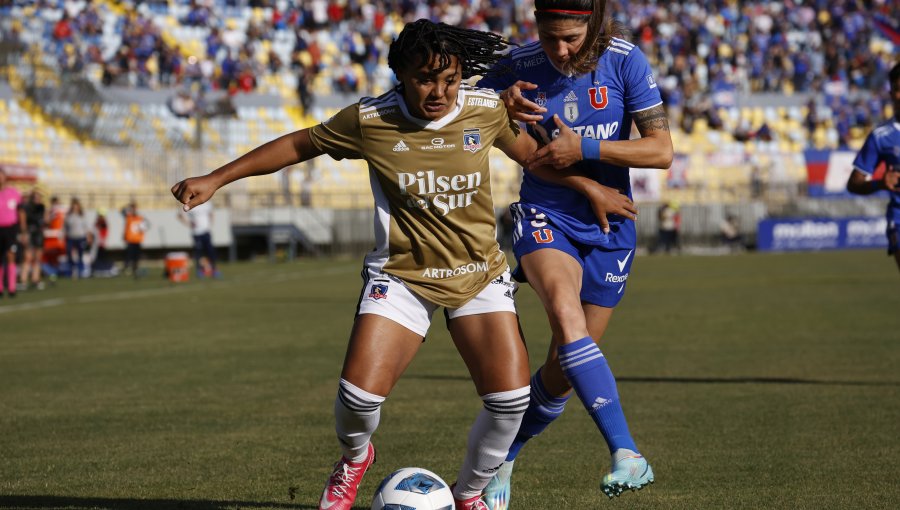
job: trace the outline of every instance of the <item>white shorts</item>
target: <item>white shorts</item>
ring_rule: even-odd
[[[359,302],[357,314],[376,314],[389,319],[424,337],[431,324],[433,312],[440,306],[429,301],[412,292],[404,282],[396,277],[366,266],[363,271],[364,283]],[[447,308],[446,312],[449,319],[469,315],[494,312],[516,312],[514,297],[518,285],[512,278],[508,267],[503,273],[488,284],[486,288],[461,307],[453,309]]]

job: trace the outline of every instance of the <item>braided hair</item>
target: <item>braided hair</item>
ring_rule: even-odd
[[[613,37],[626,38],[626,28],[620,24],[613,22],[606,12],[607,0],[535,0],[535,18],[538,24],[544,21],[571,19],[587,23],[587,33],[583,46],[572,59],[571,70],[576,74],[583,74],[594,70],[600,55],[608,46]]]
[[[473,76],[487,74],[494,66],[510,43],[499,35],[488,32],[457,27],[441,23],[435,23],[425,19],[420,19],[414,22],[407,23],[399,35],[390,45],[388,56],[388,65],[396,75],[409,68],[419,68],[434,60],[437,65],[433,72],[439,73],[447,69],[451,64],[451,57],[456,55],[462,70],[462,78],[467,79]]]

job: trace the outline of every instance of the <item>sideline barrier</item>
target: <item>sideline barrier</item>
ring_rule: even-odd
[[[811,218],[789,219],[769,219],[758,222],[757,244],[759,251],[806,251],[840,249],[887,248],[886,232],[887,222],[886,218],[860,217],[851,218]]]

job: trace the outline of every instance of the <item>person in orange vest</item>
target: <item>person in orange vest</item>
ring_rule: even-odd
[[[61,203],[58,197],[52,196],[47,225],[44,231],[43,260],[43,266],[44,271],[49,277],[51,284],[55,283],[58,276],[59,268],[59,260],[66,252],[66,248],[64,236],[64,225],[66,213],[66,208]]]
[[[130,267],[132,275],[136,278],[140,277],[139,267],[139,263],[144,234],[149,228],[149,224],[145,218],[138,213],[136,202],[132,202],[121,211],[125,219],[124,240],[126,244],[124,267],[123,273],[128,273]]]

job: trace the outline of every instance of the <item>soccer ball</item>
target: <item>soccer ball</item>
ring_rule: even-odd
[[[371,508],[373,510],[453,510],[455,505],[452,493],[447,483],[434,473],[422,468],[409,467],[397,470],[385,478],[376,490]]]

